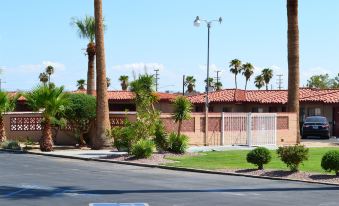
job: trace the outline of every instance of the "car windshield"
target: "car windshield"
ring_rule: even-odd
[[[305,123],[311,122],[314,123],[327,123],[327,121],[325,117],[308,117],[305,119]]]

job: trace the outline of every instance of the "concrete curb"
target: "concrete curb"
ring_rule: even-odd
[[[69,156],[54,154],[43,153],[37,152],[33,152],[21,150],[0,149],[0,151],[11,152],[9,153],[28,154],[55,157],[69,159],[100,162],[119,164],[126,165],[137,166],[141,167],[154,168],[164,169],[178,171],[193,172],[197,173],[210,174],[224,175],[233,176],[237,176],[255,178],[262,179],[286,181],[306,183],[317,184],[336,186],[339,186],[339,184],[322,182],[304,180],[290,179],[277,177],[261,176],[250,175],[246,174],[226,172],[222,172],[210,170],[199,169],[193,168],[177,167],[161,165],[157,165],[141,163],[122,161],[103,159],[91,158],[81,157]]]

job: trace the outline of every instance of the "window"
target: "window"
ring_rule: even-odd
[[[252,109],[252,113],[263,113],[264,111],[264,109],[259,107],[253,107]]]
[[[195,112],[203,112],[203,106],[196,106],[195,108]]]
[[[232,112],[232,108],[230,107],[223,107],[223,110],[221,111],[226,112]]]
[[[282,112],[287,112],[287,111],[286,107],[282,107],[282,111],[281,109]]]
[[[278,111],[277,108],[278,107],[269,107],[269,112],[272,113],[276,113]]]
[[[321,108],[308,108],[308,116],[322,115],[321,114]]]

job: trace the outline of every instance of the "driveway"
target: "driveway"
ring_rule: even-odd
[[[117,202],[121,203],[132,202],[142,202],[147,203],[151,206],[168,205],[229,205],[240,206],[249,205],[253,206],[298,205],[307,206],[320,205],[338,205],[339,199],[339,187],[334,186],[252,178],[183,172],[106,163],[58,158],[23,154],[15,154],[0,152],[0,206],[18,205],[33,206],[48,205],[59,206],[72,205],[87,205],[93,202]]]

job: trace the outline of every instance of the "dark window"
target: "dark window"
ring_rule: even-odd
[[[287,112],[287,111],[286,107],[282,107],[282,112]]]
[[[195,108],[195,112],[203,112],[203,106],[196,106]]]
[[[232,112],[232,108],[230,107],[223,107],[223,112]]]
[[[209,108],[209,112],[213,112],[214,110],[214,109],[211,105]]]
[[[269,107],[269,111],[270,113],[274,113],[277,112],[277,107]]]
[[[109,110],[112,111],[136,111],[136,106],[133,104],[125,104],[121,103],[123,104],[109,104]]]

